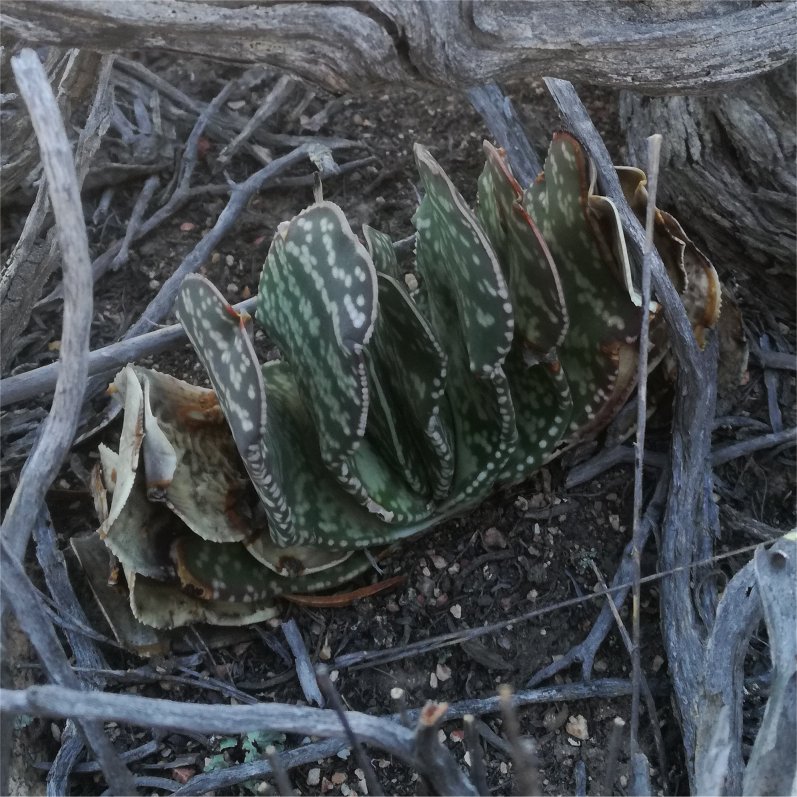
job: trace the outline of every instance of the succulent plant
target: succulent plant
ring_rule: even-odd
[[[479,180],[477,211],[470,208],[428,150],[416,144],[415,154],[424,194],[413,220],[416,231],[414,291],[408,291],[389,236],[365,226],[363,246],[338,206],[320,198],[277,231],[262,272],[255,317],[279,352],[279,359],[260,364],[250,341],[246,316],[238,314],[205,277],[185,278],[176,311],[214,388],[202,389],[150,370],[127,365],[114,382],[125,412],[118,454],[103,446],[94,497],[101,517],[100,535],[125,569],[134,615],[147,624],[165,628],[199,620],[226,625],[253,622],[275,615],[275,597],[336,587],[370,567],[365,550],[417,534],[481,501],[497,487],[518,483],[570,445],[596,435],[621,407],[635,385],[641,304],[616,211],[608,199],[596,195],[587,157],[572,135],[555,135],[541,176],[524,190],[513,177],[502,152],[485,143],[486,164]],[[717,275],[671,216],[657,214],[656,241],[690,312],[698,337],[716,321],[719,305]],[[644,174],[621,168],[621,181],[636,212],[645,213]],[[651,362],[660,362],[668,343],[654,304]]]

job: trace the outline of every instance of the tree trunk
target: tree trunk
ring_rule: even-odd
[[[659,194],[662,205],[673,208],[721,271],[731,267],[738,280],[747,282],[745,293],[765,299],[787,318],[794,316],[795,272],[794,266],[795,238],[796,143],[794,122],[795,70],[793,62],[765,76],[755,78],[729,92],[700,97],[678,96],[651,98],[630,92],[621,93],[620,114],[631,162],[643,166],[645,159],[645,137],[656,131],[664,136]]]
[[[158,49],[244,64],[267,64],[299,75],[334,92],[361,90],[368,86],[398,82],[431,83],[459,88],[520,77],[551,75],[577,82],[633,88],[649,93],[699,91],[751,77],[778,66],[791,57],[797,9],[793,3],[771,3],[651,0],[641,3],[612,0],[575,4],[558,0],[510,1],[373,0],[359,3],[215,2],[188,0],[141,0],[121,3],[114,0],[4,0],[1,16],[4,32],[30,43],[67,45],[103,51]]]

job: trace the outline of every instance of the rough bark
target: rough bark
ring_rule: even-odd
[[[732,266],[736,277],[763,285],[766,297],[787,316],[794,314],[794,253],[796,244],[794,222],[797,140],[794,127],[795,67],[792,62],[769,74],[750,81],[729,92],[700,97],[678,96],[651,98],[623,91],[620,102],[621,123],[625,131],[630,162],[641,165],[645,163],[644,140],[653,130],[665,136],[662,157],[661,203],[683,220],[720,270]],[[752,283],[746,293],[761,294]]]
[[[193,0],[142,0],[133,4],[109,0],[41,0],[35,3],[6,0],[1,17],[5,32],[33,44],[66,44],[97,50],[154,49],[193,54],[230,62],[269,64],[339,92],[398,82],[424,82],[460,88],[513,78],[550,75],[593,84],[628,87],[647,93],[701,91],[768,71],[791,58],[797,7],[791,3],[708,2],[656,0],[640,3],[609,0],[586,3],[563,3],[558,0],[530,2],[403,0],[375,0],[355,3],[237,2],[197,2]]]

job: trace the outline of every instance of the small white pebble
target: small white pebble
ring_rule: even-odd
[[[436,667],[436,675],[439,682],[444,682],[450,679],[452,672],[450,668],[442,663],[438,663]]]
[[[619,531],[620,527],[620,520],[619,515],[615,514],[609,514],[609,521],[610,525],[614,531]]]
[[[392,688],[390,693],[391,699],[396,700],[400,700],[404,694],[404,690],[399,687]]]
[[[585,740],[589,738],[588,725],[584,716],[579,714],[575,716],[570,716],[565,727],[567,733],[576,738],[581,740]]]
[[[449,610],[452,616],[456,619],[461,619],[462,614],[462,610],[460,604],[453,604]]]
[[[328,644],[324,644],[319,652],[319,658],[323,661],[328,661],[331,659],[332,653],[330,646]]]
[[[307,772],[306,782],[308,786],[315,786],[319,785],[321,776],[321,768],[312,768]]]
[[[437,570],[441,570],[445,568],[447,564],[445,558],[439,555],[435,554],[430,557],[433,565]]]
[[[329,676],[330,682],[334,683],[338,680],[339,676],[339,671],[337,670],[334,670],[330,671]]]
[[[233,255],[229,254],[225,256],[225,262],[228,267],[230,267],[234,265],[234,259]]]
[[[438,741],[442,744],[446,743],[446,732],[441,729],[439,730],[438,731]]]
[[[230,294],[238,294],[239,290],[239,288],[237,284],[233,282],[229,282],[227,286],[227,293]]]
[[[468,751],[464,753],[463,759],[465,764],[470,767],[471,765],[471,759],[470,752]]]
[[[437,688],[438,686],[438,681],[437,677],[434,673],[430,673],[430,677],[429,682],[431,688]]]

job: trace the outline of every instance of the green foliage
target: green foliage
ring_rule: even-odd
[[[134,613],[147,624],[170,627],[195,620],[241,624],[273,615],[276,596],[332,588],[368,570],[364,549],[414,535],[483,500],[494,488],[520,482],[571,444],[594,435],[609,422],[634,387],[641,308],[616,210],[593,190],[586,157],[575,138],[558,133],[551,144],[543,175],[524,190],[516,183],[500,151],[485,143],[486,163],[479,181],[477,212],[473,212],[426,148],[414,147],[424,195],[413,219],[417,234],[413,279],[420,284],[410,295],[389,237],[365,226],[363,247],[338,206],[320,199],[278,230],[263,268],[255,317],[279,349],[280,359],[259,364],[245,322],[205,278],[192,275],[183,282],[176,310],[215,390],[207,392],[154,372],[128,366],[115,381],[126,412],[119,452],[101,448],[105,488],[113,493],[109,510],[103,489],[96,494],[105,541],[126,568]],[[712,325],[716,275],[670,216],[658,214],[657,239],[675,283],[688,299],[696,329]],[[637,212],[644,211],[644,175],[637,170],[621,170],[622,182]],[[656,308],[652,307],[655,363],[667,346]],[[256,492],[260,509],[253,512],[246,502],[247,490]]]

